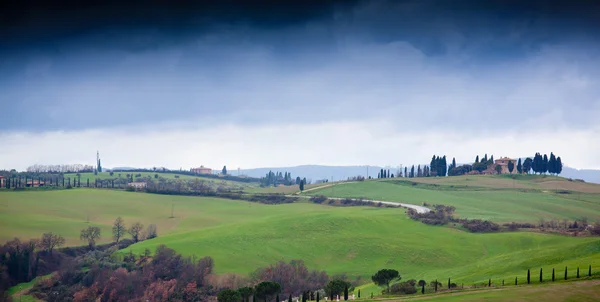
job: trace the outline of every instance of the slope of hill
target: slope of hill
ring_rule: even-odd
[[[482,234],[475,234],[448,227],[429,226],[410,219],[399,208],[353,207],[332,207],[307,203],[268,205],[212,198],[173,196],[95,189],[75,189],[71,190],[45,191],[0,192],[0,241],[6,241],[16,236],[26,239],[51,231],[65,236],[69,245],[83,244],[79,239],[79,231],[89,225],[100,226],[102,234],[101,242],[109,242],[112,223],[117,216],[122,216],[128,226],[135,222],[157,224],[159,237],[129,247],[137,255],[164,243],[184,255],[209,256],[214,257],[216,273],[238,273],[245,274],[280,260],[303,259],[309,267],[325,270],[330,274],[345,273],[366,278],[382,267],[398,268],[404,277],[430,280],[450,277],[457,282],[471,282],[520,276],[529,268],[544,267],[548,278],[552,267],[600,266],[600,241],[596,238],[581,238],[526,232]],[[169,218],[173,206],[175,218]],[[372,182],[386,185],[399,186],[382,182]]]
[[[564,179],[550,178],[550,183],[543,181],[545,177],[531,176],[525,176],[514,180],[503,177],[487,176],[457,176],[459,177],[398,179],[374,180],[350,183],[309,191],[304,194],[311,195],[323,195],[333,197],[366,198],[370,199],[402,202],[420,205],[424,203],[456,206],[456,212],[461,218],[482,219],[500,222],[537,222],[541,219],[551,220],[556,219],[561,220],[565,219],[572,220],[586,217],[592,221],[600,221],[600,194],[596,193],[562,192],[568,194],[555,194],[555,188],[565,187],[573,189],[573,186],[585,186],[584,189],[593,192],[600,192],[600,185],[593,184],[573,183]]]

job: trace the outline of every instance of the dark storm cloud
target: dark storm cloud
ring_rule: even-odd
[[[0,38],[0,84],[2,109],[0,115],[8,130],[78,129],[174,121],[210,124],[223,120],[245,124],[381,117],[396,119],[407,127],[427,119],[430,126],[470,128],[474,125],[501,126],[507,119],[491,119],[484,114],[473,114],[473,108],[496,108],[495,113],[509,117],[507,121],[544,120],[557,117],[572,125],[588,125],[598,110],[598,64],[600,5],[593,1],[242,1],[159,2],[143,3],[45,1],[29,5],[26,1],[2,7]]]

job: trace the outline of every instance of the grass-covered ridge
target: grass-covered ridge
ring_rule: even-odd
[[[333,197],[365,198],[378,200],[395,201],[420,205],[424,203],[456,206],[456,213],[462,218],[483,219],[498,222],[536,222],[540,219],[567,219],[571,220],[586,217],[592,221],[600,220],[600,194],[596,193],[562,192],[563,194],[538,186],[540,177],[532,176],[526,176],[516,180],[504,177],[482,176],[455,177],[439,178],[444,180],[438,181],[434,178],[426,178],[379,180],[374,180],[341,184],[337,186],[314,190],[304,193],[308,195],[322,195]],[[559,182],[562,187],[569,187],[570,181],[552,176],[553,182]],[[521,184],[513,189],[505,186],[507,181]],[[590,184],[586,184],[588,190],[593,190],[600,185]]]

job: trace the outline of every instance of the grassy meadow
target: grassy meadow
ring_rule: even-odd
[[[543,301],[549,302],[560,301],[578,301],[576,302],[596,301],[600,300],[600,280],[585,280],[587,281],[571,282],[549,283],[541,285],[498,288],[469,291],[463,291],[444,293],[420,297],[418,295],[401,299],[387,299],[384,301],[411,301],[415,300],[424,301],[524,301],[522,302],[530,301],[534,302]]]
[[[16,236],[23,238],[37,237],[43,232],[51,231],[65,236],[69,245],[80,245],[79,231],[89,225],[99,226],[102,231],[102,242],[110,242],[111,226],[116,216],[122,216],[128,224],[139,221],[145,224],[154,223],[158,225],[159,238],[139,243],[128,248],[136,254],[163,244],[185,255],[210,256],[214,258],[217,273],[247,273],[280,260],[303,259],[310,268],[326,270],[329,274],[346,273],[367,278],[380,268],[396,268],[407,278],[432,280],[450,277],[457,282],[483,281],[489,279],[523,277],[528,268],[536,270],[543,266],[548,279],[553,266],[559,269],[568,265],[573,276],[575,266],[600,268],[600,238],[578,238],[526,232],[487,234],[474,234],[447,227],[430,226],[408,219],[403,209],[367,207],[331,207],[306,203],[268,205],[213,198],[173,196],[95,189],[71,189],[73,190],[0,192],[0,242]],[[175,218],[169,218],[173,204]]]
[[[311,195],[323,195],[333,197],[349,197],[401,202],[420,205],[424,203],[451,205],[456,207],[456,212],[460,217],[476,219],[483,219],[499,222],[536,222],[542,219],[566,219],[571,220],[586,217],[591,221],[600,221],[600,193],[583,193],[570,191],[559,194],[545,187],[541,177],[533,176],[519,177],[515,180],[501,176],[460,176],[443,178],[415,178],[408,181],[403,179],[373,180],[360,182],[344,183],[331,187],[309,191],[302,194]],[[555,186],[566,188],[578,188],[583,185],[588,192],[599,190],[600,185],[575,183],[556,177],[548,177]],[[515,182],[515,188],[509,187]]]

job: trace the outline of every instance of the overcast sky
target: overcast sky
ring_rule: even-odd
[[[35,6],[1,6],[0,19],[0,169],[23,169],[34,164],[93,164],[98,149],[105,167],[118,166],[188,168],[202,165],[217,168],[227,165],[230,169],[309,164],[344,165],[390,165],[428,163],[433,154],[455,157],[458,162],[472,162],[476,154],[517,157],[554,152],[570,167],[600,169],[600,41],[600,4],[589,1],[446,1],[304,1],[300,4],[260,1],[212,1],[213,4],[95,5],[91,2],[62,8],[42,2]]]

